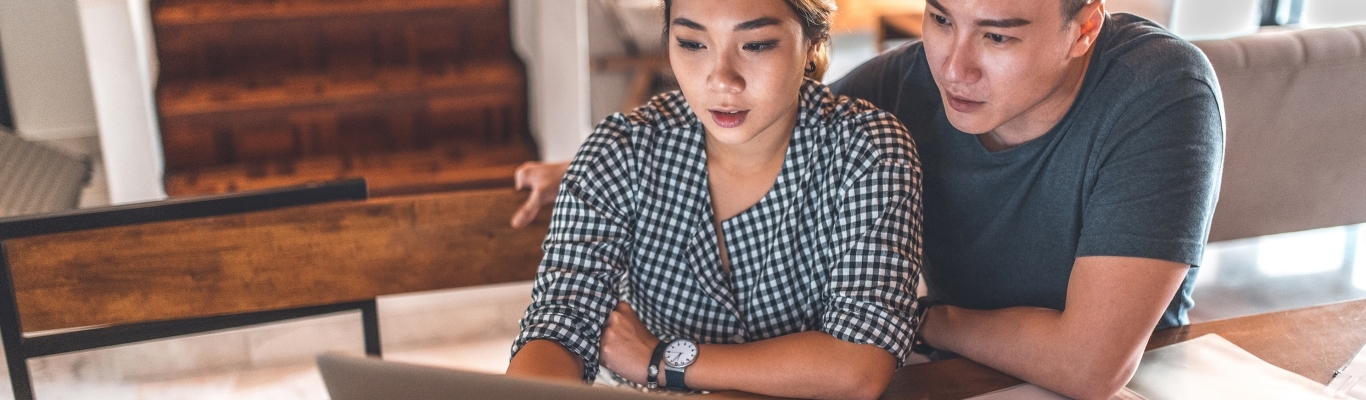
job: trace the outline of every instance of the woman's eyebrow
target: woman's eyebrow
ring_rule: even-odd
[[[769,17],[764,17],[740,23],[736,25],[735,30],[737,31],[758,29],[767,26],[778,25],[781,23],[777,18]]]
[[[671,24],[696,30],[702,31],[706,31],[706,28],[700,24],[686,18],[679,17],[674,19]]]

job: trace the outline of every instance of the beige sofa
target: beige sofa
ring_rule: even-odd
[[[1210,242],[1366,222],[1366,25],[1350,27],[1266,32],[1237,38],[1194,42],[1209,58],[1217,74],[1223,94],[1226,122],[1226,154],[1220,198],[1211,228]]]

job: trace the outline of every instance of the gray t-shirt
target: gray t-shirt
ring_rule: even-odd
[[[930,295],[949,304],[975,309],[1033,306],[1063,310],[1070,273],[1076,257],[1100,255],[1142,257],[1199,265],[1217,197],[1223,154],[1223,123],[1220,90],[1209,62],[1199,50],[1153,23],[1133,15],[1114,14],[1105,22],[1078,98],[1062,121],[1045,135],[1014,148],[994,153],[986,151],[975,136],[964,133],[951,126],[919,42],[892,50],[864,64],[830,87],[838,94],[865,99],[897,116],[914,135],[923,166],[924,272]],[[1191,290],[1197,269],[1192,267],[1157,328],[1187,324]]]

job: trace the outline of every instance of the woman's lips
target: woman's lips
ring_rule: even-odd
[[[734,128],[743,124],[747,115],[748,111],[723,111],[709,110],[715,123],[722,128]]]
[[[955,110],[962,113],[970,113],[976,111],[984,106],[985,102],[970,101],[956,97],[952,95],[946,95],[949,105]]]

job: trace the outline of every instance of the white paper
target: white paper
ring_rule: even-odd
[[[1151,400],[1184,399],[1332,399],[1323,385],[1265,362],[1218,335],[1210,334],[1195,339],[1145,352],[1134,377],[1127,386]]]
[[[1366,399],[1366,347],[1363,347],[1338,373],[1329,384],[1328,387],[1330,393],[1341,396],[1348,396],[1358,399]]]
[[[1067,397],[1058,394],[1034,385],[1025,383],[1018,385],[970,398],[967,400],[1067,400]],[[1126,388],[1122,388],[1120,392],[1111,397],[1110,400],[1146,400],[1144,397]]]

